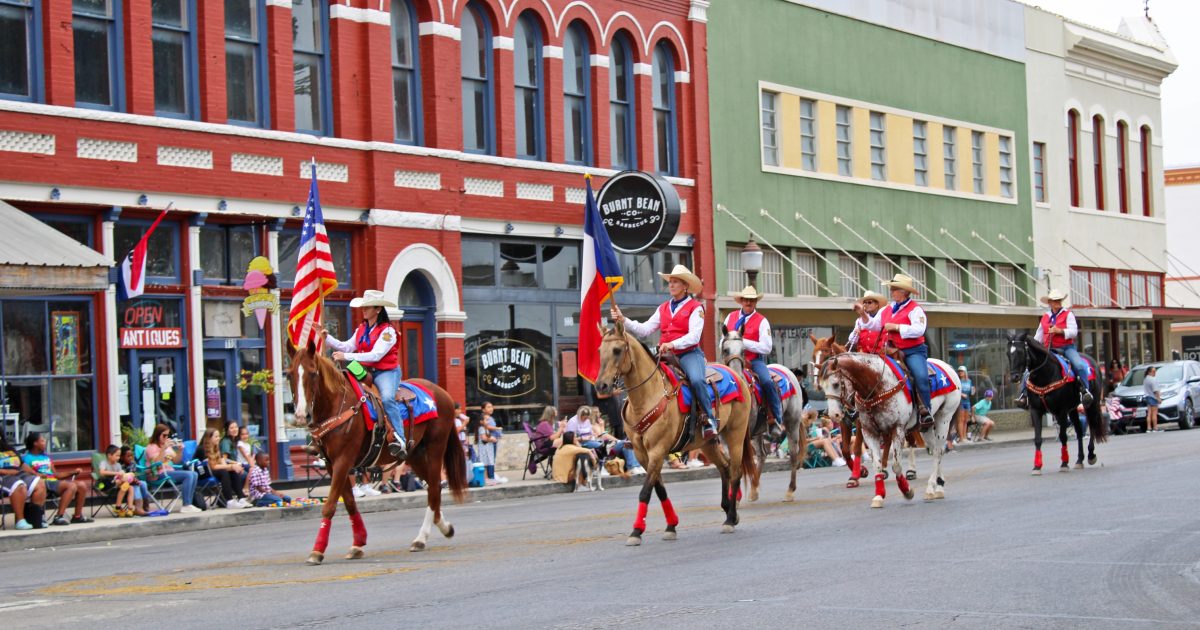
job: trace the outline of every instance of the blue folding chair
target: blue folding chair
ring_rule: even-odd
[[[221,487],[220,482],[212,473],[208,467],[208,474],[199,476],[197,481],[196,492],[200,493],[208,508],[213,508],[221,504]],[[182,460],[184,468],[192,468],[193,463],[198,463],[199,459],[195,457],[198,446],[196,440],[188,440],[183,443]]]
[[[176,503],[181,502],[182,495],[178,487],[170,477],[162,473],[161,464],[157,463],[148,466],[146,460],[145,447],[141,445],[133,445],[136,470],[135,474],[139,480],[145,482],[150,493],[151,499],[163,509],[170,512]]]

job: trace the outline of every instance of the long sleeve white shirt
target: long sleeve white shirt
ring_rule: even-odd
[[[673,349],[686,348],[699,345],[703,330],[704,323],[703,306],[699,306],[692,312],[688,322],[688,332],[671,343]],[[653,315],[643,323],[626,317],[624,323],[625,329],[636,337],[645,338],[661,330],[659,310],[655,309]],[[694,298],[688,296],[670,311],[673,314]]]
[[[1065,325],[1061,334],[1066,339],[1072,340],[1077,337],[1078,331],[1078,324],[1073,312],[1067,310],[1067,316]],[[1035,340],[1044,344],[1048,341],[1043,338],[1043,330],[1040,321],[1035,334]]]
[[[743,341],[745,349],[765,357],[769,355],[773,348],[773,341],[769,322],[765,316],[761,318],[758,333],[758,341],[750,340],[743,335]],[[733,322],[736,326],[737,319],[741,317],[742,312],[740,309],[730,314]]]
[[[927,318],[922,308],[918,304],[909,313],[910,324],[899,324],[899,333],[902,339],[915,339],[924,335],[927,327]],[[891,309],[895,303],[893,302],[882,308],[860,327],[865,330],[878,331],[883,330],[882,316],[885,309]]]
[[[847,347],[854,347],[864,326],[867,325],[859,318],[855,320],[853,329],[848,339]]]
[[[382,331],[369,352],[354,352],[357,348],[357,338],[353,337],[346,341],[339,340],[327,333],[325,342],[336,351],[343,352],[347,361],[355,361],[373,363],[382,359],[393,347],[397,341],[397,335],[394,329]],[[390,324],[378,323],[375,326],[384,325],[390,328]]]

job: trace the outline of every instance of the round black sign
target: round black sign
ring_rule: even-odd
[[[681,211],[679,197],[673,186],[660,176],[638,171],[623,171],[610,178],[599,191],[597,202],[605,227],[615,249],[627,253],[654,253],[668,245],[677,233]]]

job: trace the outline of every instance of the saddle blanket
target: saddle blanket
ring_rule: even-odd
[[[406,381],[402,381],[397,385],[411,392],[416,396],[409,403],[411,407],[411,417],[400,418],[407,426],[425,422],[438,416],[438,411],[435,399],[432,393],[415,383]],[[409,407],[402,403],[398,405],[402,416],[409,416]]]
[[[366,410],[365,419],[368,431],[373,431],[378,418],[377,411],[370,397],[365,397],[364,406]],[[344,373],[356,397],[363,400],[364,394],[361,385],[357,378],[350,371],[345,371]]]
[[[779,386],[781,402],[793,396],[797,393],[785,371],[781,369],[769,366],[768,368],[772,373],[780,376]],[[753,390],[755,395],[755,399],[758,404],[762,404],[762,385],[759,380],[749,378],[755,373],[746,369],[745,374],[748,381],[754,384]]]
[[[934,363],[927,363],[928,373],[930,380],[931,398],[936,397],[958,389],[944,368]],[[913,384],[908,380],[905,372],[895,360],[887,356],[882,357],[897,379],[905,382],[904,393],[907,400],[911,405],[913,400],[912,395]]]
[[[1064,380],[1072,383],[1075,379],[1075,372],[1070,362],[1063,356],[1052,351],[1051,354],[1059,363],[1064,375]],[[1085,366],[1089,369],[1086,380],[1091,381],[1095,380],[1095,375],[1096,371],[1089,360],[1082,356]]]
[[[740,388],[733,371],[723,364],[709,362],[707,365],[708,369],[717,371],[722,378],[713,384],[709,384],[710,390],[710,396],[719,397],[720,403],[726,403],[736,400],[741,400]],[[680,395],[677,396],[679,411],[685,415],[691,411],[693,395],[689,385],[685,384],[681,386],[673,370],[663,368],[672,387],[680,386]]]

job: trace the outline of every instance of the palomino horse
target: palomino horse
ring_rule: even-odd
[[[728,456],[717,442],[704,442],[698,431],[689,443],[673,448],[682,437],[690,419],[680,411],[676,398],[681,395],[679,388],[673,385],[666,372],[667,368],[654,359],[647,349],[626,332],[622,324],[618,323],[604,331],[600,350],[600,371],[594,387],[601,396],[613,391],[616,379],[623,379],[628,398],[622,413],[626,433],[647,473],[639,497],[639,506],[633,529],[626,542],[630,546],[640,545],[646,527],[645,520],[652,491],[656,493],[662,505],[667,525],[663,540],[676,540],[679,519],[667,495],[662,478],[662,467],[670,451],[700,448],[721,473],[721,506],[726,516],[721,533],[732,533],[739,520],[737,506],[740,495],[739,485],[743,476],[753,477],[756,469],[754,451],[748,427],[752,394],[743,378],[734,373],[733,378],[738,388],[739,398],[718,406],[719,432],[728,447]]]
[[[1009,336],[1008,349],[1013,382],[1019,382],[1021,375],[1028,371],[1027,387],[1030,413],[1035,433],[1035,453],[1033,475],[1040,475],[1042,466],[1042,416],[1046,413],[1052,414],[1058,423],[1061,448],[1061,472],[1069,471],[1069,450],[1067,444],[1067,422],[1074,426],[1078,445],[1077,469],[1084,469],[1083,424],[1077,409],[1080,401],[1075,384],[1063,380],[1064,374],[1060,364],[1043,345],[1025,334]],[[1106,442],[1108,424],[1102,417],[1100,408],[1103,395],[1101,380],[1097,378],[1088,384],[1094,400],[1086,410],[1089,437],[1087,463],[1096,465],[1095,442]],[[1090,357],[1085,358],[1096,375],[1096,362]]]
[[[841,427],[842,454],[850,454],[845,458],[851,475],[846,483],[846,488],[855,488],[859,486],[859,480],[867,476],[867,469],[862,465],[863,440],[852,441],[852,429],[857,428],[857,419],[846,413],[840,423]],[[899,460],[907,443],[908,463],[905,473],[906,480],[914,480],[916,476],[916,460],[917,434],[909,433],[904,441],[897,441],[890,452],[885,453],[885,458],[881,465],[884,469],[883,474],[887,476],[887,460],[889,456]],[[818,338],[810,333],[810,339],[814,345],[813,350],[813,361],[810,373],[817,374],[823,361],[832,356],[847,352],[847,348],[836,342],[835,337]]]
[[[371,434],[366,427],[364,399],[355,394],[345,375],[311,343],[306,347],[289,351],[291,362],[287,375],[295,400],[295,415],[298,423],[308,421],[306,425],[326,462],[330,475],[330,490],[322,511],[323,520],[307,564],[322,564],[328,543],[332,517],[336,511],[339,499],[343,499],[353,530],[353,545],[346,559],[362,559],[367,532],[351,489],[350,470],[374,465],[388,467],[398,463],[385,448],[377,449],[377,457],[371,457]],[[424,551],[433,524],[448,538],[454,536],[454,527],[442,516],[440,480],[444,469],[452,496],[458,503],[464,501],[467,484],[464,455],[455,430],[453,400],[446,391],[434,383],[421,379],[411,379],[406,381],[430,393],[436,402],[437,417],[411,427],[408,435],[411,445],[407,461],[414,473],[427,483],[427,509],[421,530],[410,547],[410,551]],[[374,405],[382,419],[382,406],[376,398]]]
[[[789,502],[794,500],[797,470],[802,466],[806,447],[806,435],[802,428],[801,417],[805,402],[804,391],[793,371],[780,364],[771,364],[767,366],[781,371],[790,382],[795,394],[782,402],[783,416],[782,422],[789,445],[789,459],[791,466],[791,476],[788,489],[783,500]],[[753,405],[751,415],[751,433],[756,440],[758,459],[756,472],[751,481],[750,502],[757,501],[760,479],[767,452],[767,429],[766,400],[762,406]],[[722,361],[738,373],[749,374],[749,366],[744,357],[745,346],[740,330],[725,330],[721,345]],[[766,383],[760,387],[775,387],[774,383]]]
[[[904,393],[905,386],[878,355],[862,353],[847,353],[828,358],[822,364],[817,381],[829,400],[829,415],[836,421],[840,420],[844,409],[852,401],[858,412],[858,423],[872,456],[875,475],[875,495],[872,501],[872,508],[882,508],[886,493],[882,468],[882,453],[887,452],[896,440],[901,440],[908,429],[916,425],[915,404],[909,402]],[[933,427],[923,431],[924,441],[932,448],[934,463],[924,497],[928,500],[945,498],[941,466],[949,425],[959,407],[961,395],[960,384],[952,368],[943,362],[930,358],[929,363],[943,369],[955,388],[932,398],[930,411],[935,421]],[[901,473],[899,462],[894,460],[893,464],[897,485],[907,500],[913,497],[908,481]],[[917,394],[914,390],[911,395],[914,399]]]

